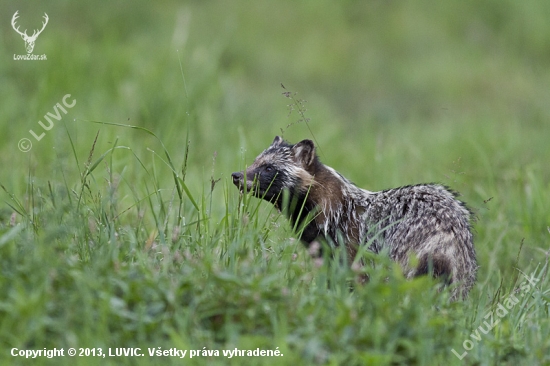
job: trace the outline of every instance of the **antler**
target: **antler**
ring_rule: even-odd
[[[16,11],[12,18],[12,19],[11,23],[14,30],[22,36],[27,36],[26,31],[24,32],[19,31],[19,26],[16,27],[16,20],[19,16],[18,15],[18,11]]]
[[[46,21],[41,24],[43,24],[42,29],[38,30],[40,31],[34,30],[32,37],[31,35],[31,39],[33,37],[35,38],[43,31],[47,24],[49,19],[46,13],[45,14],[43,17],[45,20]]]
[[[26,38],[32,39],[36,39],[39,34],[43,31],[47,24],[49,20],[49,18],[46,13],[43,17],[45,20],[42,24],[42,29],[38,30],[34,30],[32,35],[29,37],[26,33],[26,28],[24,32],[19,31],[19,26],[16,27],[16,20],[19,16],[17,10],[12,18],[12,22],[11,23],[14,30],[22,36]]]
[[[44,21],[40,30],[35,30],[31,36],[28,36],[25,28],[25,32],[18,31],[20,27],[16,26],[16,21],[18,17],[18,11],[16,11],[12,18],[12,22],[11,23],[13,28],[17,33],[21,35],[25,43],[25,46],[27,50],[27,53],[32,53],[35,43],[35,41],[39,34],[43,31],[47,24],[49,20],[48,15],[44,12]]]

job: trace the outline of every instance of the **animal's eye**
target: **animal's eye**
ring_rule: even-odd
[[[270,172],[274,171],[273,170],[273,167],[268,165],[268,166],[265,167],[264,170],[269,173]]]

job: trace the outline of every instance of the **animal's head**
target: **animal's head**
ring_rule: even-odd
[[[305,193],[313,183],[316,168],[319,161],[316,156],[314,143],[310,140],[303,140],[293,145],[288,143],[278,136],[276,136],[272,144],[257,157],[253,163],[244,171],[232,173],[233,183],[242,191],[253,191],[254,196],[272,201],[278,198],[283,190],[287,189],[292,193]]]

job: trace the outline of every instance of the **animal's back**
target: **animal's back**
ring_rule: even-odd
[[[389,249],[389,255],[403,266],[405,274],[409,278],[432,271],[434,275],[447,277],[449,283],[462,282],[461,286],[453,296],[457,296],[459,291],[466,294],[475,281],[477,266],[470,221],[472,214],[460,200],[456,199],[456,194],[443,186],[434,184],[423,184],[397,188],[378,192],[370,192],[365,195],[366,205],[363,217],[368,224],[369,230],[366,236],[366,241],[372,239],[371,250],[378,252],[385,248]],[[412,253],[418,258],[418,265],[413,267],[408,264]]]

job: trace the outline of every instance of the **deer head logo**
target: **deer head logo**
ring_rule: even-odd
[[[42,24],[42,29],[38,30],[34,30],[32,35],[30,36],[27,35],[26,30],[23,32],[19,31],[19,26],[16,27],[16,20],[19,16],[18,15],[18,10],[13,16],[11,23],[14,30],[19,34],[20,34],[24,41],[26,49],[29,54],[33,51],[36,40],[39,34],[43,31],[47,24],[49,19],[46,13],[43,18],[46,20]]]

